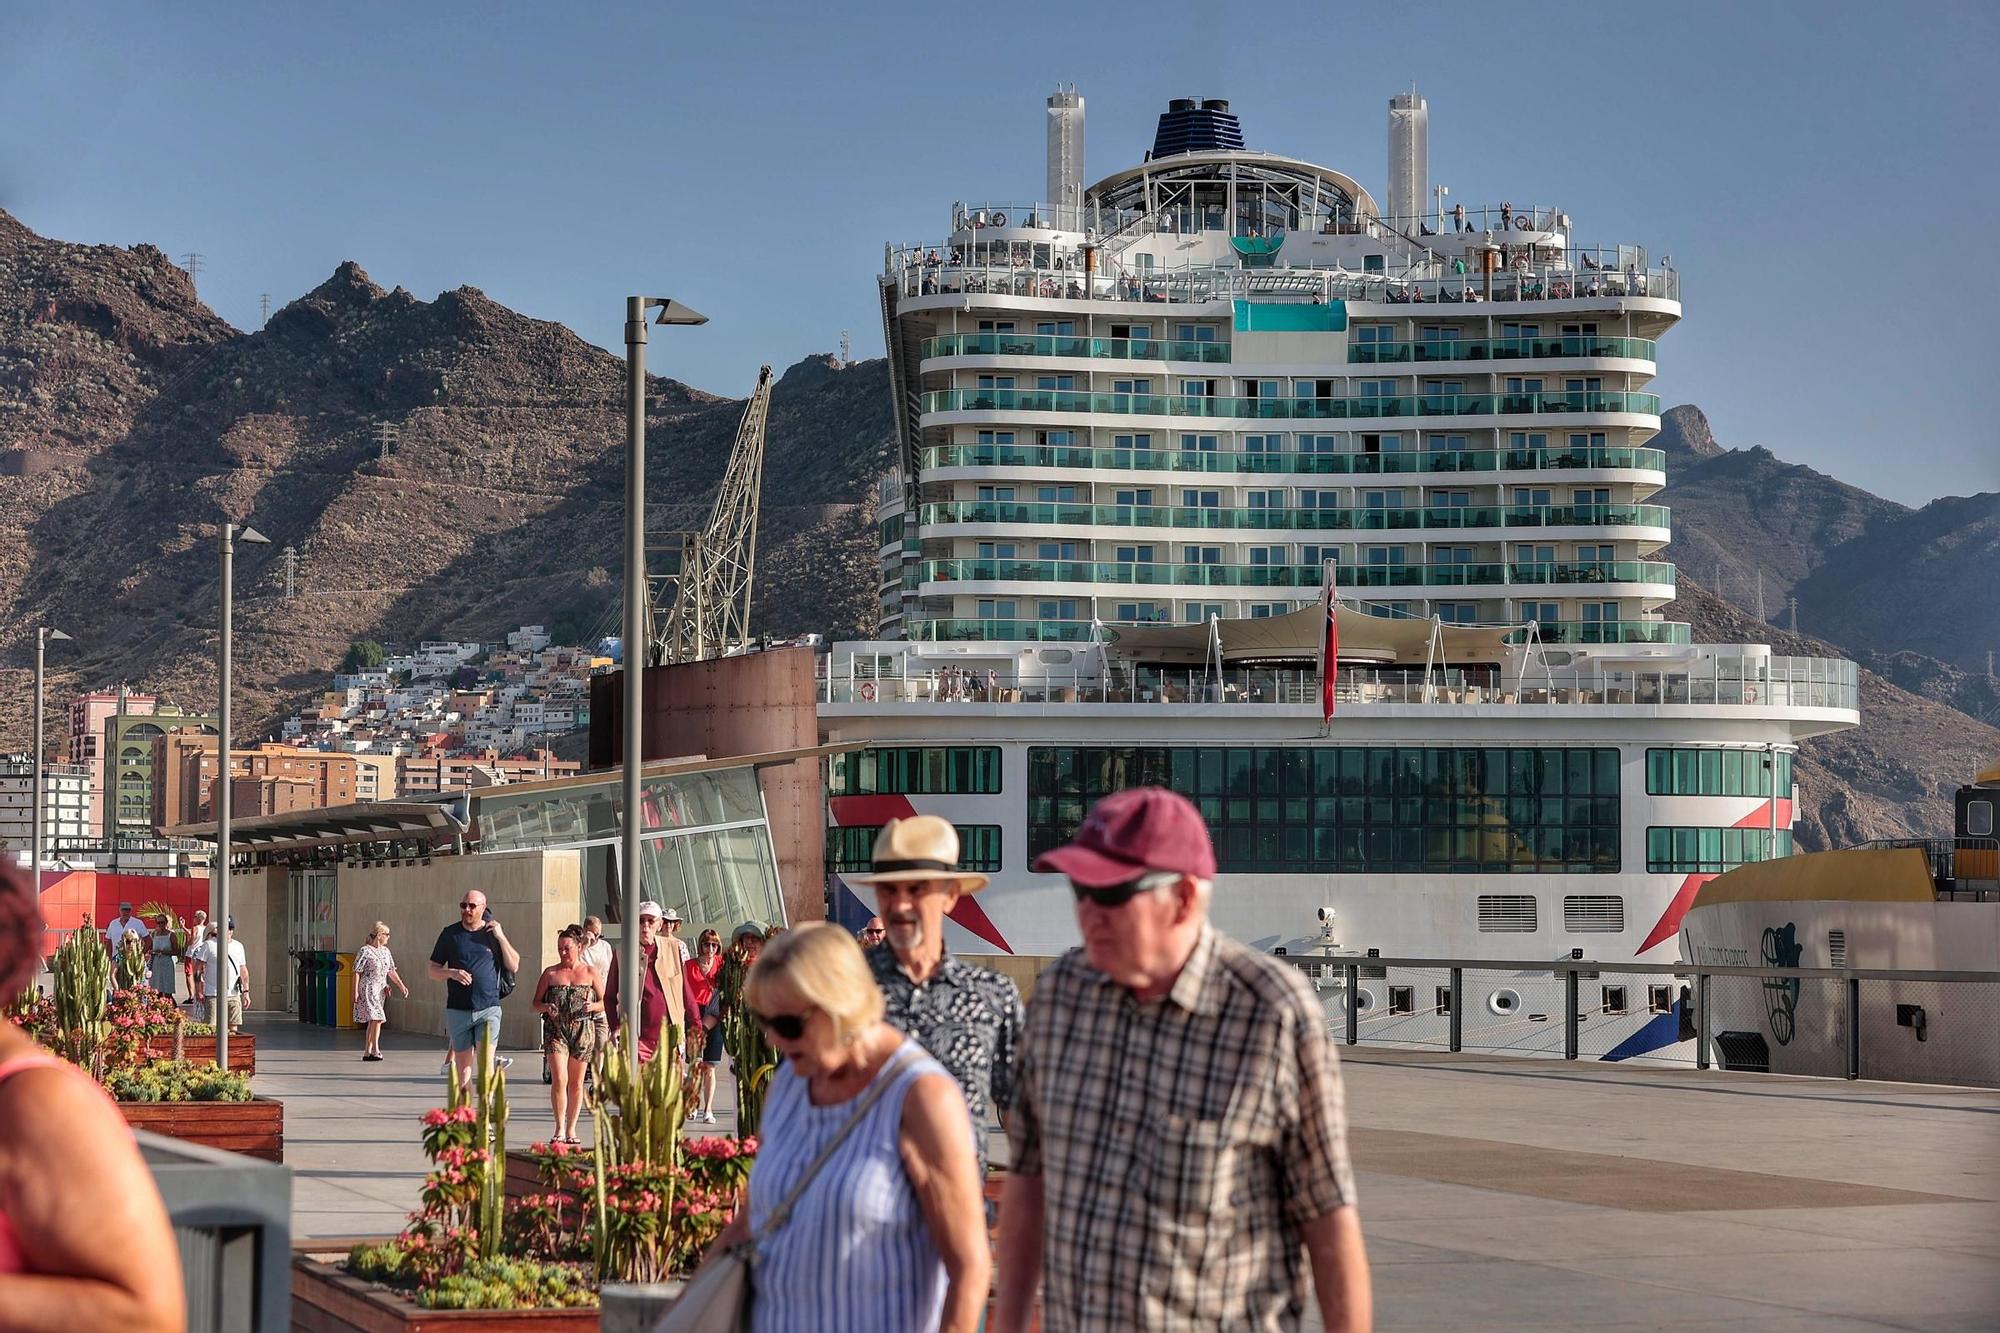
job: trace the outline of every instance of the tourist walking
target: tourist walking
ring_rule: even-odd
[[[676,908],[668,907],[664,912],[662,927],[665,935],[673,941],[680,955],[683,967],[692,959],[692,951],[690,945],[679,935],[684,921]]]
[[[155,917],[155,925],[147,937],[147,970],[149,986],[172,1000],[176,996],[179,959],[171,913],[162,912]]]
[[[447,981],[445,1023],[451,1061],[461,1086],[470,1086],[481,1034],[487,1035],[502,1068],[512,1061],[497,1055],[501,1020],[500,973],[518,973],[520,957],[499,923],[488,911],[485,893],[468,889],[461,897],[460,920],[445,927],[438,936],[427,967],[431,979]]]
[[[649,1063],[657,1053],[665,1024],[685,1032],[687,1011],[686,984],[679,950],[662,931],[666,911],[657,902],[649,901],[639,903],[638,920],[641,953],[644,961],[637,1041],[640,1063]],[[620,962],[615,953],[605,988],[607,1018],[615,1040],[622,1029]]]
[[[211,930],[198,955],[211,981],[211,1020],[219,1031],[226,1022],[228,1031],[232,1036],[239,1032],[243,1021],[244,1001],[249,975],[244,946],[234,938],[234,916],[228,918],[226,930]],[[223,966],[217,963],[219,949],[224,960]]]
[[[586,917],[583,922],[583,961],[594,969],[602,981],[607,993],[615,955],[612,944],[603,937],[603,920],[595,914]],[[608,1047],[610,1040],[610,1028],[607,1014],[601,1010],[592,1017],[597,1030],[597,1044],[599,1051]]]
[[[189,1000],[184,1002],[200,1008],[204,1002],[204,973],[202,965],[197,959],[197,955],[208,934],[207,914],[205,910],[198,909],[188,935],[187,948],[182,959],[190,996]]]
[[[912,1040],[882,1020],[883,1000],[857,942],[838,926],[818,922],[769,941],[747,979],[744,1000],[783,1059],[772,1078],[758,1156],[749,1180],[747,1209],[739,1209],[709,1255],[743,1242],[753,1245],[751,1327],[755,1333],[974,1333],[987,1296],[991,1261],[968,1118],[956,1081]]]
[[[550,1076],[551,1102],[557,1128],[554,1143],[578,1144],[576,1129],[584,1098],[584,1075],[597,1048],[598,1029],[594,1017],[605,1009],[605,979],[583,960],[585,931],[581,925],[566,926],[556,940],[558,962],[542,971],[532,1002],[543,1018],[543,1050]]]
[[[127,946],[126,941],[128,936],[144,941],[147,931],[147,924],[133,915],[133,903],[126,901],[120,903],[118,915],[106,926],[105,935],[110,954],[110,980],[114,989],[119,987],[119,963]]]
[[[27,1333],[61,1333],[105,1329],[126,1333],[181,1333],[186,1321],[179,1251],[165,1209],[130,1129],[102,1089],[78,1068],[42,1049],[13,1022],[0,1022],[0,1325]],[[0,995],[17,996],[29,987],[42,967],[45,925],[36,891],[24,874],[0,867]]]
[[[713,1107],[719,1068],[724,1057],[724,1035],[720,1019],[719,987],[724,962],[720,934],[712,928],[700,932],[694,961],[690,963],[687,971],[688,1019],[691,1032],[690,1049],[695,1059],[692,1121],[717,1123]]]
[[[383,1059],[379,1043],[380,1031],[386,1019],[385,1005],[387,990],[392,983],[404,999],[408,999],[410,992],[397,971],[393,955],[389,947],[391,931],[385,922],[376,921],[371,928],[365,943],[355,955],[354,966],[356,979],[353,1009],[354,1020],[365,1028],[363,1061],[379,1061]]]
[[[1013,1103],[1013,1063],[1026,1016],[1015,982],[991,969],[969,964],[950,954],[944,942],[944,919],[960,898],[986,887],[987,875],[959,871],[960,840],[954,825],[937,815],[918,815],[885,823],[874,843],[871,873],[848,876],[850,883],[873,886],[888,947],[870,949],[865,955],[886,1002],[886,1021],[917,1040],[958,1082],[971,1118],[977,1157],[983,1174],[988,1111],[1006,1112]]]
[[[1216,861],[1203,818],[1184,797],[1153,786],[1114,793],[1092,808],[1071,843],[1036,858],[1032,869],[1070,878],[1082,941],[1037,979],[1017,1073],[1017,1103],[1009,1124],[1015,1159],[1000,1209],[998,1331],[1024,1333],[1037,1286],[1045,1283],[1042,1327],[1052,1333],[1074,1330],[1297,1329],[1307,1296],[1307,1268],[1327,1331],[1367,1329],[1372,1319],[1370,1284],[1346,1143],[1342,1086],[1320,1003],[1297,968],[1218,934],[1207,919]]]
[[[881,917],[872,915],[857,934],[857,940],[865,950],[883,942],[887,932]]]

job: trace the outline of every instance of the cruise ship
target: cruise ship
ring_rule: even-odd
[[[1659,611],[1675,594],[1668,510],[1649,501],[1666,483],[1655,378],[1661,339],[1682,317],[1680,274],[1636,244],[1598,243],[1561,206],[1462,203],[1427,180],[1428,105],[1412,92],[1391,98],[1385,201],[1344,171],[1250,146],[1223,99],[1173,99],[1148,152],[1092,184],[1082,175],[1084,99],[1065,88],[1047,101],[1048,192],[1042,203],[952,204],[942,233],[886,248],[880,291],[897,431],[897,466],[879,485],[880,619],[875,640],[835,644],[822,659],[819,710],[825,740],[860,745],[830,761],[829,895],[842,920],[870,910],[842,876],[865,868],[874,832],[891,816],[935,812],[959,826],[967,864],[993,881],[954,915],[953,948],[1046,960],[1077,942],[1066,884],[1028,870],[1034,855],[1068,838],[1096,797],[1129,784],[1164,783],[1199,802],[1221,861],[1212,910],[1221,928],[1264,949],[1339,955],[1674,961],[1683,914],[1707,878],[1791,850],[1798,741],[1858,722],[1854,664],[1777,655],[1761,644],[1702,645]]]

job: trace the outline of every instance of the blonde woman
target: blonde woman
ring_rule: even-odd
[[[377,921],[370,929],[366,942],[354,957],[355,977],[354,1020],[365,1028],[363,1061],[380,1061],[379,1034],[386,1017],[384,1008],[388,986],[393,983],[403,999],[408,999],[410,992],[397,971],[389,945],[391,931],[385,922]]]
[[[888,1333],[973,1333],[988,1291],[991,1261],[969,1117],[957,1081],[915,1043],[882,1020],[884,1000],[858,944],[846,930],[821,922],[769,939],[745,981],[744,1001],[783,1057],[768,1092],[760,1151],[748,1185],[748,1207],[739,1209],[716,1243],[718,1248],[748,1242],[756,1247],[752,1333],[837,1333],[858,1327]]]

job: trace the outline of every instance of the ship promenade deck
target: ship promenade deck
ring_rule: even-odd
[[[1982,1329],[2000,1326],[2000,1091],[1485,1056],[1342,1048],[1350,1122],[1380,1327],[1387,1329]],[[423,1164],[416,1120],[441,1094],[436,1038],[385,1033],[386,1062],[361,1065],[358,1033],[309,1028],[275,1015],[259,1022],[259,1092],[285,1100],[287,1159],[294,1169],[294,1234],[319,1237],[395,1231],[417,1200]],[[516,1052],[512,1142],[546,1136],[549,1114],[532,1052]]]

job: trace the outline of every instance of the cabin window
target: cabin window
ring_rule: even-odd
[[[1994,831],[1993,802],[1985,800],[1968,801],[1966,816],[1966,837],[1991,837]]]

